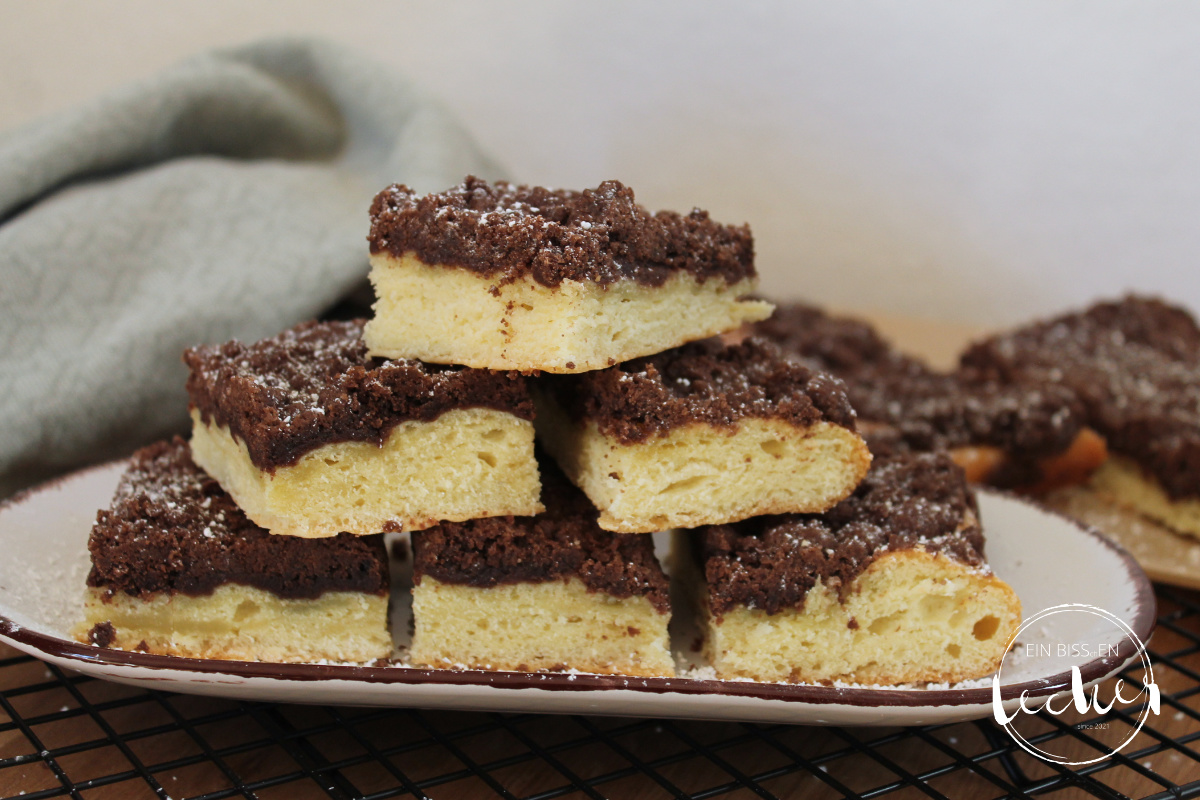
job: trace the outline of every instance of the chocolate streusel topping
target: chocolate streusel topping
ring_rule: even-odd
[[[94,645],[103,648],[108,648],[115,641],[116,635],[115,628],[111,621],[103,621],[95,624],[89,631],[87,635],[88,641]]]
[[[1018,380],[1073,393],[1084,407],[1088,424],[1102,434],[1112,452],[1128,457],[1159,482],[1170,498],[1200,498],[1200,329],[1187,311],[1152,298],[1129,296],[1118,301],[1099,303],[1084,311],[1037,323],[974,344],[962,356],[963,367],[1000,380]]]
[[[961,470],[943,453],[921,453],[876,459],[865,480],[851,496],[824,514],[767,516],[697,530],[691,540],[701,559],[712,613],[719,616],[739,606],[762,609],[770,614],[802,606],[806,594],[819,581],[827,588],[842,592],[883,553],[917,549],[945,556],[972,567],[984,567],[983,536],[977,520],[977,504]]]
[[[749,339],[737,345],[725,345],[715,338],[692,343],[648,357],[631,360],[607,369],[579,374],[546,376],[539,385],[552,395],[571,418],[593,420],[601,432],[629,444],[668,434],[673,428],[693,422],[729,427],[748,417],[778,418],[799,426],[807,426],[823,420],[854,430],[856,420],[842,382],[785,356],[781,350],[765,340]]]
[[[777,343],[785,350],[844,380],[850,401],[861,419],[893,427],[902,445],[918,452],[972,445],[990,445],[1001,449],[1018,461],[1029,461],[1066,451],[1083,426],[1081,411],[1072,393],[1060,387],[1025,381],[997,381],[965,369],[946,374],[932,369],[923,362],[896,350],[866,322],[831,316],[816,308],[799,304],[779,305],[772,317],[755,325],[752,332]]]
[[[1100,331],[1106,330],[1130,344],[1135,344],[1157,352],[1170,359],[1190,363],[1200,362],[1200,328],[1192,315],[1184,308],[1171,305],[1157,298],[1134,295],[1128,295],[1118,300],[1098,302],[1078,315],[1086,325]],[[1062,319],[1066,320],[1074,315],[1067,314]]]
[[[388,562],[381,535],[359,537],[344,533],[332,538],[312,539],[273,535],[248,520],[229,495],[192,461],[187,442],[178,437],[138,450],[121,479],[110,508],[99,512],[88,542],[93,564],[87,580],[89,586],[140,597],[162,592],[204,595],[229,582],[260,588],[286,598],[315,598],[327,591],[351,591],[383,595],[388,591]]]
[[[457,523],[444,523],[412,534],[414,579],[418,584],[424,574],[444,583],[484,587],[523,582],[544,582],[577,578],[590,590],[621,598],[644,595],[660,613],[669,611],[668,580],[654,555],[652,537],[640,534],[620,534],[603,530],[596,524],[598,513],[585,496],[543,458],[541,465],[545,512],[535,517],[493,517]]]
[[[534,411],[524,378],[516,372],[500,372],[407,360],[370,359],[362,339],[363,320],[344,322],[309,322],[248,346],[238,341],[190,349],[183,354],[190,371],[187,385],[191,406],[199,411],[203,422],[227,426],[235,437],[246,443],[252,463],[264,471],[295,464],[303,455],[323,445],[349,440],[381,444],[396,425],[405,420],[428,422],[453,409],[479,407],[494,408],[531,421]]]
[[[678,272],[688,272],[701,282],[716,277],[730,284],[755,276],[752,234],[747,226],[725,226],[711,220],[707,212],[697,209],[684,216],[667,210],[652,214],[635,202],[632,190],[616,181],[605,181],[595,189],[573,191],[487,182],[473,176],[444,193],[421,196],[400,184],[388,187],[375,198],[370,211],[371,227],[368,239],[372,253],[387,252],[398,257],[411,252],[426,264],[461,267],[495,279],[500,286],[527,276],[547,287],[557,287],[565,280],[606,284],[625,279],[656,287]]]

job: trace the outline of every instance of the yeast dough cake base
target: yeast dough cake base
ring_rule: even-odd
[[[667,629],[670,615],[659,611],[644,597],[615,598],[602,592],[590,592],[579,579],[534,583],[517,583],[486,588],[442,583],[427,576],[413,590],[413,613],[418,627],[410,657],[416,666],[526,671],[575,669],[584,672],[638,676],[673,676],[674,670]]]
[[[765,514],[824,511],[850,493],[868,469],[871,457],[862,439],[844,427],[822,421],[805,428],[781,420],[743,419],[732,429],[696,423],[675,428],[665,436],[627,445],[600,432],[594,422],[571,422],[560,409],[539,399],[537,424],[542,442],[564,471],[600,509],[599,523],[604,529],[628,533],[642,533],[720,523]]]
[[[1134,461],[1118,456],[1111,456],[1092,476],[1091,488],[1112,501],[1160,523],[1179,533],[1200,540],[1200,499],[1172,499],[1163,489],[1155,479],[1149,476]]]
[[[717,616],[711,613],[702,587],[694,600],[706,630],[704,652],[719,678],[816,683],[847,682],[888,685],[918,682],[952,683],[983,677],[997,670],[1010,636],[1020,622],[1020,604],[1011,588],[993,576],[979,573],[947,559],[915,550],[882,556],[853,582],[843,601],[837,590],[820,584],[810,589],[803,606],[771,614],[744,606]]]
[[[162,593],[144,600],[119,593],[110,595],[103,589],[89,587],[85,604],[85,623],[75,634],[85,642],[97,625],[111,624],[110,647],[184,657],[273,662],[304,662],[321,660],[363,662],[390,657],[393,647],[387,626],[389,596],[354,592],[327,592],[314,599],[283,598],[263,589],[227,583],[206,596]]]
[[[501,284],[494,278],[451,266],[425,264],[409,253],[399,257],[382,253],[371,256],[371,279],[376,291],[375,317],[366,326],[364,337],[373,355],[388,358],[411,358],[433,363],[453,363],[478,368],[569,373],[599,369],[719,333],[769,317],[773,307],[768,303],[744,298],[754,290],[757,282],[747,279],[730,285],[718,279],[701,281],[686,273],[673,276],[657,287],[626,279],[607,284],[567,280],[552,288],[525,277]]]
[[[204,423],[194,410],[192,447],[196,461],[222,484],[252,520],[273,533],[305,537],[327,537],[343,531],[359,534],[422,529],[442,520],[463,520],[478,517],[536,513],[541,510],[538,469],[533,454],[534,429],[531,422],[495,409],[471,408],[450,410],[429,423],[411,420],[398,423],[379,447],[369,442],[341,442],[317,447],[300,458],[294,466],[277,467],[273,472],[256,467],[243,443],[222,426]]]

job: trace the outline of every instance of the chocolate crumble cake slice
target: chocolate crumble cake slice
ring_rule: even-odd
[[[121,479],[110,507],[99,512],[88,542],[92,565],[87,581],[86,621],[76,637],[101,646],[191,657],[267,661],[367,661],[390,656],[392,645],[388,631],[388,562],[381,536],[356,537],[346,534],[319,540],[274,537],[248,519],[228,494],[192,460],[187,443],[178,437],[138,450]]]
[[[1084,480],[1106,457],[1102,439],[1086,427],[1083,412],[1073,393],[1063,387],[1025,380],[1001,379],[969,368],[943,373],[893,347],[871,325],[853,318],[830,315],[818,308],[798,303],[781,304],[772,317],[751,327],[751,332],[779,344],[783,349],[842,379],[873,452],[948,450],[973,482],[1039,491]]]
[[[481,516],[534,513],[540,510],[538,473],[533,454],[533,405],[520,374],[370,357],[362,338],[363,321],[307,323],[250,345],[236,341],[188,350],[183,356],[191,372],[187,384],[193,421],[192,447],[197,462],[213,475],[256,523],[278,534],[312,537],[418,529],[442,520],[462,520]]]
[[[632,190],[613,180],[592,189],[572,192],[469,178],[444,193],[420,196],[401,184],[386,188],[375,199],[370,212],[371,277],[378,299],[365,335],[372,354],[484,368],[569,373],[597,369],[726,331],[769,315],[771,305],[744,297],[757,285],[750,229],[716,223],[704,211],[651,213],[635,202]]]
[[[674,671],[667,630],[670,614],[667,579],[655,556],[651,537],[607,532],[596,524],[597,511],[584,496],[549,465],[544,490],[545,512],[537,516],[493,518],[443,524],[412,534],[414,573],[413,608],[414,618],[413,663],[426,666],[530,671],[568,669],[600,673],[670,676]]]
[[[1020,604],[1013,590],[989,572],[974,498],[962,472],[945,453],[912,453],[877,459],[867,477],[851,496],[824,514],[764,516],[735,523],[676,533],[673,542],[673,575],[679,575],[706,624],[705,650],[719,677],[764,681],[845,682],[891,684],[922,681],[951,682],[983,677],[996,669],[1021,618]]]
[[[638,533],[727,522],[767,513],[824,511],[849,494],[867,471],[871,456],[855,429],[855,417],[840,381],[788,358],[771,343],[755,339],[729,346],[713,338],[583,375],[546,377],[535,385],[538,433],[543,445],[600,510],[599,525],[609,530]]]
[[[1200,538],[1200,327],[1186,310],[1153,298],[1128,296],[1120,300],[1100,302],[1087,309],[1031,325],[975,343],[962,357],[963,365],[1002,380],[1020,380],[1070,391],[1080,400],[1090,426],[1104,436],[1113,455],[1093,476],[1093,489],[1182,533]]]

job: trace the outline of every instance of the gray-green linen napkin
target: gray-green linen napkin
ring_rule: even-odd
[[[499,171],[447,112],[407,82],[345,48],[313,41],[269,41],[203,55],[75,109],[0,135],[0,497],[72,467],[125,455],[135,447],[186,426],[186,400],[181,353],[186,346],[232,338],[257,339],[323,312],[361,284],[367,269],[367,210],[375,192],[395,180],[425,191],[446,188],[470,172],[495,179]]]

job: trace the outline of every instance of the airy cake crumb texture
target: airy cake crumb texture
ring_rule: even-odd
[[[97,624],[110,622],[115,635],[109,646],[125,650],[142,649],[149,653],[199,658],[276,662],[304,662],[320,660],[366,662],[391,656],[393,647],[388,629],[388,596],[355,592],[327,592],[315,599],[288,599],[260,589],[232,583],[221,586],[209,595],[192,596],[178,593],[161,593],[141,600],[119,592],[109,596],[106,590],[89,587],[85,604],[85,621],[74,633],[79,641],[88,642],[88,631]]]
[[[1094,490],[1117,503],[1165,525],[1177,532],[1200,540],[1200,499],[1171,499],[1156,480],[1148,475],[1132,460],[1118,456],[1112,456],[1093,474],[1091,486]]]
[[[539,439],[564,471],[601,511],[599,523],[605,529],[632,534],[729,522],[763,514],[823,512],[849,495],[867,473],[871,457],[861,437],[846,428],[823,421],[803,428],[781,420],[749,418],[728,429],[699,423],[677,426],[666,435],[628,446],[602,434],[593,422],[575,423],[542,393],[535,393]]]
[[[742,299],[756,288],[756,279],[748,278],[731,285],[719,280],[699,281],[687,272],[673,275],[660,286],[647,286],[628,279],[607,285],[567,280],[552,288],[527,278],[504,284],[462,268],[425,264],[408,253],[399,259],[385,252],[371,255],[371,279],[376,291],[375,317],[365,327],[364,338],[372,355],[388,358],[412,358],[434,363],[452,363],[478,368],[569,373],[599,369],[727,331],[769,316],[774,306],[763,301]]]
[[[442,583],[426,575],[413,589],[414,636],[410,659],[415,666],[526,671],[574,669],[583,672],[644,676],[674,676],[674,665],[667,631],[670,614],[658,612],[646,597],[636,596],[618,599],[601,592],[591,592],[576,578],[535,583],[511,583],[486,588]]]
[[[673,550],[673,564],[691,591],[687,593],[705,621],[705,653],[719,678],[822,683],[841,681],[887,685],[924,681],[952,683],[986,676],[997,669],[1021,619],[1020,602],[1011,588],[994,576],[964,566],[946,557],[916,550],[892,552],[879,557],[843,594],[819,583],[806,596],[802,608],[788,608],[772,615],[761,609],[740,606],[718,617],[709,613],[706,586],[694,563],[678,542]]]
[[[530,422],[493,409],[474,408],[449,411],[431,422],[405,421],[396,426],[381,447],[366,442],[345,442],[323,446],[306,454],[292,467],[280,467],[272,474],[254,467],[244,444],[222,427],[204,424],[194,412],[192,448],[195,461],[217,480],[254,522],[276,534],[310,537],[333,536],[342,531],[363,535],[389,531],[422,529],[441,521],[505,515],[527,515],[542,512],[539,477],[533,449],[534,429]]]

